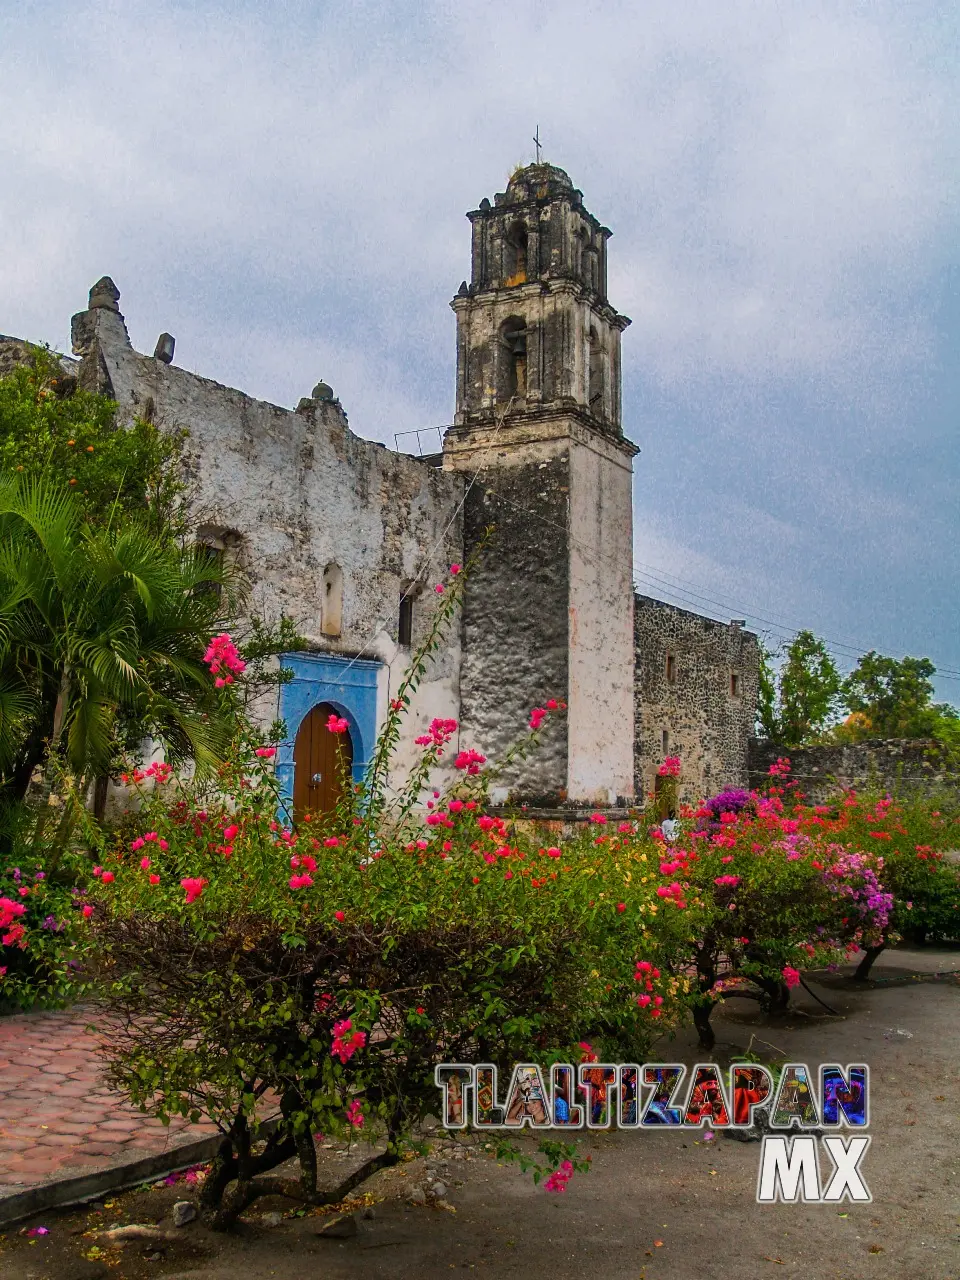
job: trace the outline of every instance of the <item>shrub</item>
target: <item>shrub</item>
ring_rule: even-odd
[[[108,1012],[108,1055],[114,1082],[151,1113],[213,1117],[225,1137],[203,1190],[203,1209],[215,1227],[227,1226],[256,1196],[280,1190],[316,1204],[336,1200],[376,1169],[396,1160],[418,1121],[438,1105],[433,1070],[439,1061],[480,1060],[508,1068],[515,1061],[568,1060],[588,1035],[608,1054],[643,1060],[656,1030],[682,1012],[683,983],[656,966],[663,945],[647,926],[644,908],[654,903],[653,878],[633,874],[648,854],[622,853],[602,838],[569,860],[556,848],[523,847],[501,818],[486,815],[483,802],[492,774],[469,749],[456,758],[464,781],[444,797],[435,791],[426,817],[414,807],[457,725],[437,719],[421,741],[424,753],[402,792],[391,796],[384,783],[391,748],[431,640],[394,702],[364,787],[349,789],[339,811],[292,829],[282,823],[270,748],[242,726],[217,783],[164,781],[142,801],[139,836],[105,849],[85,906]],[[324,1196],[317,1190],[313,1135],[318,1129],[342,1135],[362,1128],[364,1137],[385,1144],[350,1180]],[[534,744],[542,722],[561,708],[553,702],[534,710],[519,752]],[[300,1160],[300,1181],[279,1183],[266,1174],[293,1155]],[[457,586],[452,584],[438,626],[456,606]],[[276,1127],[260,1128],[266,1110]]]

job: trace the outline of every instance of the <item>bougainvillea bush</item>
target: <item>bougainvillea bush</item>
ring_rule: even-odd
[[[216,785],[182,784],[166,773],[143,799],[134,835],[105,848],[77,914],[88,925],[105,997],[112,1079],[154,1114],[210,1115],[225,1136],[201,1195],[212,1223],[227,1226],[258,1195],[281,1190],[315,1203],[335,1200],[380,1166],[396,1161],[419,1120],[438,1106],[433,1067],[441,1061],[489,1061],[507,1069],[514,1061],[580,1058],[578,1042],[592,1039],[611,1056],[643,1060],[660,1025],[679,1013],[679,981],[665,977],[659,945],[639,908],[655,901],[654,883],[621,870],[615,879],[607,846],[571,862],[558,847],[524,847],[484,803],[491,775],[479,753],[467,749],[455,757],[457,784],[447,795],[427,792],[429,810],[414,812],[412,803],[450,743],[456,724],[436,719],[421,738],[422,758],[402,793],[388,793],[382,782],[397,728],[421,671],[419,658],[397,696],[365,785],[351,790],[335,814],[286,825],[271,762],[275,750],[242,726]],[[359,1173],[326,1195],[317,1191],[314,1134],[366,1136],[381,1144]],[[231,667],[229,642],[220,637],[216,657],[222,697],[233,697],[244,675]],[[533,709],[517,750],[531,748],[545,720],[563,709],[551,700]],[[296,1185],[269,1177],[271,1169],[296,1155],[301,1172]],[[459,584],[453,581],[441,616],[454,608]],[[341,733],[344,722],[331,715],[328,732]]]
[[[900,915],[915,910],[925,885],[957,878],[935,855],[955,841],[956,820],[848,794],[832,806],[807,806],[780,760],[764,793],[724,792],[680,813],[680,835],[671,845],[640,819],[615,822],[595,813],[575,837],[549,845],[532,826],[492,811],[490,788],[510,759],[536,748],[539,734],[564,705],[546,696],[531,712],[506,760],[491,762],[469,745],[453,753],[454,720],[436,719],[419,735],[420,760],[400,790],[386,785],[392,754],[432,649],[457,607],[463,579],[453,566],[433,627],[396,695],[363,784],[347,786],[337,811],[290,824],[273,773],[274,746],[249,726],[242,711],[249,674],[229,635],[213,636],[206,658],[216,695],[233,712],[236,731],[227,761],[215,777],[183,779],[164,763],[130,770],[127,780],[142,802],[110,838],[89,826],[97,863],[51,915],[103,1000],[112,1079],[154,1115],[210,1116],[224,1137],[202,1191],[202,1208],[214,1226],[227,1226],[260,1194],[282,1192],[316,1204],[337,1201],[375,1170],[399,1159],[423,1117],[439,1105],[433,1070],[439,1062],[494,1062],[508,1075],[513,1062],[641,1061],[692,1012],[703,1045],[713,1044],[710,1016],[718,1001],[752,995],[771,1011],[783,1007],[804,970],[895,939]],[[45,879],[24,869],[0,898],[4,948],[42,947]],[[317,1188],[316,1133],[370,1139],[372,1154],[356,1174],[326,1192]],[[547,1143],[548,1190],[561,1190],[578,1164],[573,1149]],[[281,1181],[271,1171],[295,1156],[300,1177]],[[437,764],[449,760],[455,782],[436,788]],[[670,757],[661,776],[676,780],[683,762]],[[326,730],[337,737],[347,725],[334,713]]]

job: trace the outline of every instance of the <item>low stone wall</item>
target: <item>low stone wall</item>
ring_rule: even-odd
[[[769,782],[768,770],[778,757],[785,756],[791,760],[791,776],[801,783],[803,792],[813,802],[822,802],[842,788],[888,792],[901,795],[943,792],[955,794],[960,800],[960,772],[945,758],[941,747],[934,740],[920,739],[871,740],[855,744],[806,747],[790,750],[767,740],[753,738],[749,742],[748,759],[750,786],[754,788],[765,787]]]

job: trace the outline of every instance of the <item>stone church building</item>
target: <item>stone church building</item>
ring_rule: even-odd
[[[504,779],[494,798],[550,810],[624,807],[655,788],[657,767],[667,754],[683,758],[682,794],[690,799],[747,781],[747,743],[756,717],[758,641],[737,622],[722,624],[635,593],[632,572],[633,445],[621,420],[621,335],[630,323],[607,298],[608,230],[588,211],[566,172],[542,162],[516,171],[506,189],[468,214],[472,233],[470,274],[451,303],[456,319],[456,410],[439,454],[426,458],[404,455],[354,435],[331,388],[322,382],[294,409],[280,408],[175,366],[173,338],[163,334],[152,357],[132,349],[113,282],[104,277],[91,291],[88,309],[73,317],[72,341],[82,383],[112,395],[124,413],[186,430],[196,538],[240,562],[251,584],[250,610],[268,620],[291,617],[310,648],[282,659],[295,672],[263,719],[284,718],[289,734],[278,753],[278,770],[296,810],[327,808],[335,799],[326,719],[332,710],[347,720],[354,775],[360,777],[410,654],[429,628],[449,564],[479,558],[467,581],[462,611],[443,641],[406,719],[395,770],[400,777],[419,752],[413,740],[435,716],[457,720],[460,729],[451,747],[474,747],[494,763],[526,728],[530,709],[552,697],[567,703],[567,716],[548,719],[540,748]]]

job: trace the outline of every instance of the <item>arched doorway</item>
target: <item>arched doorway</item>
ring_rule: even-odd
[[[343,795],[345,786],[352,785],[353,744],[349,730],[339,735],[328,729],[327,724],[331,715],[340,716],[339,711],[327,702],[314,705],[301,724],[294,743],[294,773],[293,788],[294,822],[300,822],[306,813],[317,814],[326,813],[335,809]]]

